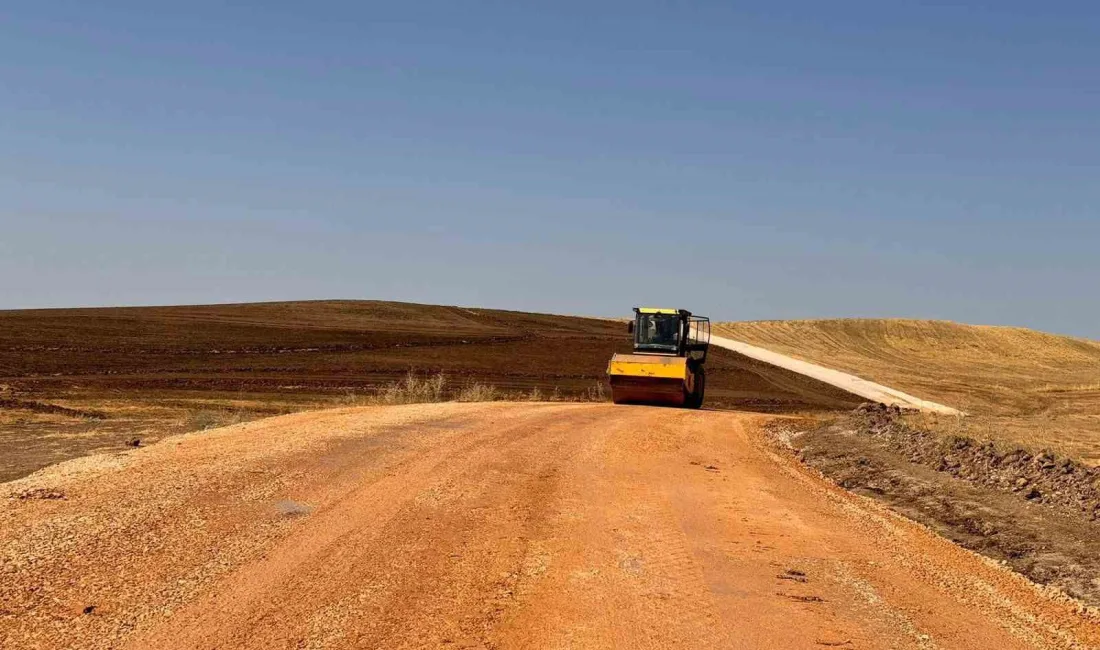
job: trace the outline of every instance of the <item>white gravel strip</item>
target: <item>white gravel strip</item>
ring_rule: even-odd
[[[754,359],[810,377],[864,398],[889,405],[897,405],[903,408],[916,409],[925,412],[957,416],[965,414],[957,409],[909,395],[900,391],[842,372],[800,360],[742,342],[715,335],[711,337],[711,344],[736,352]]]

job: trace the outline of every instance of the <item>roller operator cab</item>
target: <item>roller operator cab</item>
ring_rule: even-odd
[[[710,322],[708,318],[697,316],[686,310],[650,308],[635,308],[634,318],[628,325],[628,330],[633,336],[633,354],[615,354],[609,363],[608,372],[613,401],[617,404],[630,403],[680,406],[697,409],[703,404],[706,379],[704,367],[710,342]]]

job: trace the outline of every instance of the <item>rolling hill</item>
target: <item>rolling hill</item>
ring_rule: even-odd
[[[1045,333],[1022,328],[967,325],[942,321],[851,319],[804,321],[764,321],[723,323],[715,329],[724,335],[797,358],[850,373],[961,409],[973,415],[960,421],[938,417],[940,430],[955,429],[977,437],[1006,440],[1032,447],[1048,447],[1095,464],[1100,462],[1100,342]]]
[[[491,385],[513,398],[580,398],[602,382],[609,356],[630,346],[623,324],[607,320],[458,307],[372,301],[320,301],[206,306],[0,311],[0,444],[9,451],[0,470],[0,481],[76,455],[119,448],[137,439],[148,441],[170,434],[271,415],[354,402],[412,371],[427,375],[444,374],[451,389],[472,383]],[[830,386],[723,350],[716,350],[709,363],[708,406],[771,412],[833,411],[852,408],[860,400]]]

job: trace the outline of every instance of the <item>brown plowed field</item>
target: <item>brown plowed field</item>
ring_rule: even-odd
[[[1045,595],[1022,578],[951,544],[874,503],[836,488],[767,444],[757,429],[767,415],[585,404],[447,404],[308,412],[171,438],[145,449],[72,461],[0,487],[0,648],[921,648],[1082,648],[1100,645],[1100,625],[1068,601]]]
[[[12,311],[0,312],[0,447],[9,452],[0,464],[0,482],[18,477],[52,463],[93,452],[122,449],[135,437],[147,444],[168,434],[354,401],[413,369],[425,375],[444,372],[453,387],[476,381],[519,395],[537,388],[544,397],[558,394],[565,399],[583,394],[603,380],[611,353],[630,349],[624,324],[602,320],[467,308],[366,301],[335,301],[211,306]],[[723,350],[714,350],[708,365],[708,406],[786,413],[851,409],[861,400],[831,387]]]

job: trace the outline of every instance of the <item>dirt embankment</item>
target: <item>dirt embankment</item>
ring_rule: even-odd
[[[94,420],[101,420],[106,418],[105,414],[99,411],[67,408],[62,406],[29,400],[24,400],[5,398],[0,398],[0,409],[6,409],[20,411],[28,411],[32,413],[66,416]]]
[[[1046,451],[1036,453],[959,436],[945,436],[909,425],[899,410],[868,404],[849,416],[797,433],[784,423],[775,423],[772,428],[796,449],[801,459],[847,489],[884,501],[901,512],[932,527],[959,544],[1005,563],[1038,583],[1053,586],[1096,606],[1100,601],[1100,487],[1100,471]]]

